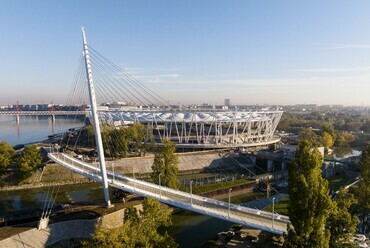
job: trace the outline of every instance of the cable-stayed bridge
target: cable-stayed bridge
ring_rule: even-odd
[[[224,220],[252,227],[276,234],[282,234],[287,231],[287,226],[290,222],[288,217],[281,215],[246,207],[192,194],[151,183],[118,174],[111,171],[107,171],[107,181],[110,186],[132,193],[145,197],[150,197],[167,204],[184,209]],[[100,169],[90,164],[70,156],[63,153],[49,153],[49,158],[60,165],[68,169],[98,182],[102,182],[102,178],[100,174]]]
[[[48,153],[49,158],[58,164],[68,169],[98,182],[102,183],[105,199],[107,206],[111,205],[109,197],[108,185],[145,197],[151,197],[167,204],[243,225],[253,227],[276,234],[281,234],[287,231],[287,227],[290,222],[287,216],[249,208],[172,189],[115,173],[106,169],[104,152],[99,119],[102,118],[102,112],[98,108],[97,102],[106,103],[122,100],[130,105],[145,106],[155,111],[161,108],[167,109],[166,101],[106,59],[96,51],[87,45],[85,34],[82,29],[83,41],[83,53],[75,77],[76,84],[71,88],[71,100],[68,104],[73,105],[75,100],[86,102],[86,88],[88,92],[90,107],[88,115],[94,129],[95,140],[99,161],[99,168],[63,153]],[[157,134],[159,138],[154,138],[152,142],[163,142],[162,138],[171,140],[178,139],[176,145],[183,144],[203,145],[211,143],[219,148],[224,146],[231,147],[239,147],[276,142],[273,135],[282,113],[278,111],[266,113],[262,112],[241,112],[236,111],[228,114],[214,113],[209,114],[203,113],[186,113],[174,114],[170,111],[157,114],[155,118],[148,118],[154,114],[148,115],[138,114],[121,111],[108,114],[104,124],[120,121],[123,129],[126,123],[142,122],[148,126],[152,136]],[[111,146],[120,139],[109,140]],[[96,78],[98,83],[94,84]]]
[[[1,115],[6,116],[70,116],[81,115],[85,115],[88,113],[85,111],[0,111],[0,117]]]

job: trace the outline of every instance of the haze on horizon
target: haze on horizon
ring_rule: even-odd
[[[0,104],[13,104],[18,100],[22,103],[65,103],[82,48],[80,27],[85,26],[88,44],[173,104],[205,103],[222,104],[225,98],[231,99],[232,104],[325,104],[370,105],[370,1],[361,0],[355,1],[319,1],[270,0],[264,1],[177,1],[165,0],[151,1],[147,0],[137,1],[53,1],[43,0],[37,1],[5,0],[0,2],[0,69]]]

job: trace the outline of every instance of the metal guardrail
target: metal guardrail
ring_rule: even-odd
[[[282,234],[286,232],[287,226],[290,222],[287,216],[280,215],[269,212],[254,209],[235,204],[228,203],[214,199],[196,195],[158,185],[118,174],[111,171],[107,171],[108,181],[109,185],[132,193],[146,197],[151,197],[164,203],[195,212],[236,223],[260,229],[271,233]],[[62,153],[48,153],[49,158],[66,168],[75,172],[83,175],[95,181],[101,182],[100,169],[93,166],[78,159]]]

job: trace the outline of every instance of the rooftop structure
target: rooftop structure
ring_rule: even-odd
[[[144,110],[102,110],[98,112],[100,120],[110,125],[119,126],[129,125],[134,122],[138,122],[150,126],[157,144],[161,145],[163,139],[167,138],[174,142],[178,148],[196,148],[205,149],[260,146],[278,142],[280,138],[273,135],[275,131],[283,112],[279,111],[263,112],[243,112],[239,111],[215,112],[201,112],[189,111],[177,112],[154,110],[156,111]]]

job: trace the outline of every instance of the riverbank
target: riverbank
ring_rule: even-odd
[[[91,180],[83,176],[68,170],[61,166],[55,163],[49,163],[42,168],[43,169],[38,170],[28,179],[24,183],[20,185],[8,185],[0,187],[0,191],[7,191],[28,189],[32,189],[45,187],[67,185],[76,184],[80,184],[92,182]]]
[[[1,230],[0,239],[0,247],[5,247],[9,248],[16,247],[31,247],[40,248],[47,247],[64,240],[87,238],[90,238],[92,234],[95,230],[97,225],[112,228],[122,226],[124,219],[124,210],[128,207],[134,205],[138,210],[142,209],[140,203],[136,202],[131,202],[123,204],[118,203],[113,207],[108,209],[106,208],[98,207],[94,210],[85,211],[83,216],[80,211],[78,218],[72,216],[77,214],[76,213],[68,214],[51,219],[48,227],[40,230],[35,227],[23,228],[22,232],[11,234],[12,229],[8,228],[6,233],[2,228]],[[8,236],[4,238],[4,233]],[[38,225],[35,221],[34,225]]]
[[[71,204],[60,212],[54,212],[55,216],[52,218],[51,223],[68,220],[86,218],[89,216],[97,216],[95,215],[103,216],[109,213],[120,210],[128,206],[127,204],[132,205],[137,205],[141,203],[142,198],[131,194],[126,200],[126,204],[113,199],[114,207],[108,209],[100,206],[104,204],[103,200],[92,202],[88,205],[81,205],[76,202],[75,204]],[[0,240],[10,236],[11,235],[16,235],[32,228],[36,227],[37,223],[27,223],[12,227],[6,227],[0,228]],[[227,223],[228,226],[230,223],[206,216],[203,216],[195,213],[191,213],[192,218],[185,220],[186,222],[195,220],[207,223],[212,219],[212,225],[216,228],[211,237],[219,231],[223,230],[225,226],[219,223]],[[188,211],[184,211],[180,209],[175,209],[173,217],[174,221],[178,221],[178,224],[176,228],[181,230],[187,226],[178,217],[182,216],[187,216]],[[233,189],[233,195],[232,199],[233,201],[240,195],[244,195],[252,190],[251,186],[247,189],[237,184]],[[228,186],[227,189],[221,190],[219,189],[213,192],[207,192],[207,195],[211,193],[215,195],[215,192],[219,192],[216,198],[220,199],[225,198],[225,192],[228,192]],[[30,199],[34,199],[32,194],[40,194],[38,191],[30,192],[30,190],[24,190],[29,192],[25,197],[30,197],[25,200],[29,203]],[[209,237],[203,237],[202,235],[200,243],[207,241]],[[185,236],[184,240],[189,239],[187,231],[185,234],[180,234]],[[102,190],[99,184],[95,183],[94,185],[99,187],[100,195]],[[65,188],[61,187],[60,192],[64,195]],[[90,184],[86,185],[81,185],[81,187],[87,188],[88,186],[94,184]],[[69,200],[62,197],[62,201]],[[85,192],[85,194],[92,195],[88,192]],[[60,217],[59,213],[63,213]],[[103,199],[102,194],[100,199]]]

